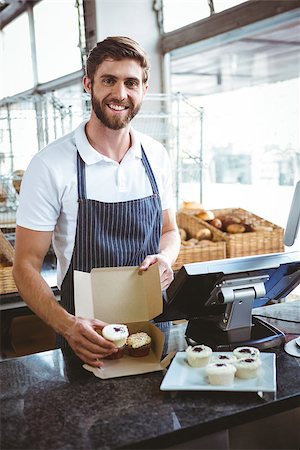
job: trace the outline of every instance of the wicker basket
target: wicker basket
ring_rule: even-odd
[[[176,261],[173,266],[173,270],[179,270],[184,264],[211,260],[222,259],[226,258],[226,249],[225,242],[219,240],[215,230],[212,230],[213,237],[212,241],[206,241],[197,245],[190,247],[181,246],[180,252]],[[198,219],[191,215],[183,212],[177,212],[177,223],[179,227],[185,229],[189,238],[195,237],[200,228],[207,228],[205,223],[201,224]]]
[[[0,295],[3,294],[13,293],[18,291],[13,278],[12,271],[12,266],[13,260],[14,250],[12,246],[5,237],[3,233],[0,230]]]
[[[0,262],[7,262],[12,264],[13,260],[14,253],[14,249],[13,247],[2,232],[0,229]]]
[[[241,208],[226,208],[212,210],[216,217],[224,215],[228,215],[240,218],[242,222],[255,226],[270,228],[272,228],[272,231],[266,231],[266,230],[233,234],[228,233],[218,230],[210,224],[199,219],[197,219],[202,226],[205,224],[211,231],[214,230],[216,239],[222,241],[226,241],[226,254],[227,258],[245,256],[282,252],[284,251],[284,245],[283,241],[284,229],[256,215]]]
[[[0,267],[0,295],[3,294],[8,294],[18,292],[12,273],[12,265],[5,267]]]

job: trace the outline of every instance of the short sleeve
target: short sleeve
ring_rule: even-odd
[[[21,186],[18,211],[17,212],[17,225],[37,231],[53,231],[55,227],[60,210],[60,205],[57,184],[49,168],[37,153],[31,161],[23,177]]]

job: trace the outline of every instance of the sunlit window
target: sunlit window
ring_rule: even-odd
[[[4,28],[0,33],[0,54],[2,63],[0,65],[0,98],[16,94],[16,93],[24,91],[32,87],[33,83],[29,28],[29,24],[27,15],[25,12]]]
[[[207,1],[191,0],[185,0],[184,2],[181,0],[164,0],[163,3],[164,31],[169,32],[173,30],[184,26],[194,22],[210,16],[210,9]]]
[[[223,11],[223,10],[231,8],[247,1],[249,0],[213,0],[214,9],[215,13],[217,13]]]
[[[163,12],[164,32],[169,32],[182,27],[210,16],[213,12],[217,13],[245,2],[249,0],[184,0],[186,1],[178,0],[163,0]]]
[[[37,59],[39,84],[78,70],[81,68],[81,61],[79,45],[79,36],[77,11],[74,0],[57,1],[49,0],[43,0],[34,7],[34,16],[36,39]]]
[[[191,98],[190,101],[204,108],[203,146],[204,150],[203,161],[203,176],[204,180],[203,199],[208,208],[242,207],[285,227],[294,184],[300,179],[300,141],[299,126],[300,108],[299,99],[300,89],[299,78],[280,82],[263,84],[212,95]],[[191,170],[186,176],[181,186],[181,198],[197,200],[198,185]],[[280,204],[280,208],[273,208],[276,201]]]

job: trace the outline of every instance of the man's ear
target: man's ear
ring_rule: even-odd
[[[92,87],[92,83],[90,79],[91,78],[89,78],[85,75],[83,78],[83,84],[84,88],[87,93],[91,94]]]
[[[144,97],[147,92],[149,87],[149,84],[148,83],[144,83],[143,86],[143,95]]]

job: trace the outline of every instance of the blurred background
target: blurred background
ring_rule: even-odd
[[[151,61],[150,91],[146,98],[141,112],[133,126],[161,141],[171,154],[174,178],[174,206],[179,209],[183,201],[200,201],[207,208],[243,207],[281,226],[285,225],[295,183],[300,179],[299,108],[300,38],[300,5],[298,1],[176,0],[66,0],[10,1],[0,0],[0,173],[0,199],[1,227],[13,227],[18,200],[18,183],[32,156],[49,142],[76,127],[89,113],[90,105],[88,96],[84,94],[81,82],[86,55],[96,42],[110,35],[127,35],[139,41],[149,54]]]

